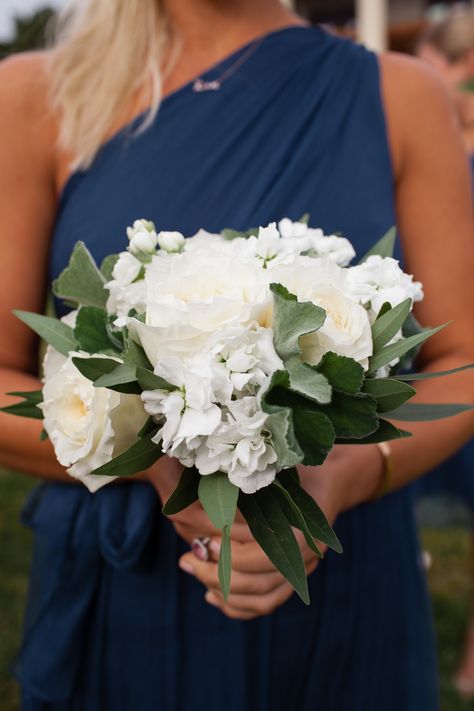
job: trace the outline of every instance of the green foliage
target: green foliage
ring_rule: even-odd
[[[410,312],[412,302],[411,299],[407,299],[398,305],[388,310],[383,314],[379,315],[372,327],[372,336],[373,340],[374,354],[376,353],[392,339],[400,330],[404,324]]]
[[[78,345],[77,349],[86,351],[88,353],[92,353],[110,352],[113,345],[109,337],[107,313],[104,309],[92,306],[86,306],[79,309],[74,330],[74,334]]]
[[[400,358],[422,344],[430,337],[444,328],[447,324],[404,338],[390,345],[385,346],[378,351],[375,355],[370,358],[368,374],[373,374],[380,368],[389,364],[393,359]]]
[[[23,402],[16,403],[0,408],[0,412],[23,417],[38,419],[43,419],[43,411],[37,406],[41,404],[43,397],[42,389],[37,391],[25,392],[9,392],[8,395],[23,398]]]
[[[219,473],[201,476],[198,491],[199,499],[211,522],[216,528],[221,529],[227,526],[232,526],[235,518],[239,489],[231,483],[226,474]]]
[[[141,394],[142,390],[137,382],[136,367],[131,364],[125,363],[123,364],[118,364],[116,368],[110,372],[100,376],[94,383],[95,387],[105,387],[118,392],[129,394]]]
[[[156,434],[156,430],[139,439],[124,452],[111,460],[111,461],[95,469],[91,474],[115,477],[131,476],[137,473],[145,470],[154,464],[162,455],[161,447],[152,441],[152,437]]]
[[[101,308],[105,308],[109,292],[104,288],[105,279],[97,267],[93,258],[83,242],[77,242],[71,255],[68,265],[52,285],[52,290],[56,297],[84,306],[95,306]]]
[[[285,364],[286,370],[289,376],[289,385],[290,389],[301,394],[310,399],[323,404],[330,403],[332,390],[327,378],[316,368],[310,365],[303,363],[297,355],[289,357]]]
[[[273,485],[275,487],[280,500],[280,504],[288,521],[292,527],[300,530],[303,534],[307,544],[312,551],[320,558],[324,557],[321,551],[316,544],[310,532],[302,513],[289,492],[276,479]]]
[[[302,408],[295,408],[293,412],[293,422],[296,438],[304,454],[303,463],[310,466],[316,466],[322,464],[325,460],[335,442],[336,434],[334,427],[330,419],[324,413]]]
[[[195,467],[184,469],[176,488],[166,502],[163,508],[163,513],[168,516],[176,514],[198,500],[198,489],[201,476]]]
[[[100,271],[102,275],[106,282],[112,281],[112,273],[115,265],[119,258],[119,254],[112,254],[106,256],[102,262],[100,266]]]
[[[300,549],[288,520],[281,505],[279,496],[275,488],[270,486],[264,488],[252,495],[240,493],[239,500],[239,509],[245,518],[254,537],[270,560],[292,586],[305,603],[309,605],[309,595],[305,568]]]
[[[336,438],[336,444],[369,444],[389,441],[396,439],[411,437],[412,434],[396,427],[392,423],[380,418],[378,424],[378,428],[372,433],[363,438],[354,440],[352,439]]]
[[[218,564],[218,578],[224,599],[226,601],[230,592],[231,578],[231,550],[230,527],[226,525],[222,530],[222,535],[220,552]]]
[[[411,403],[406,403],[387,414],[392,419],[406,421],[429,421],[443,419],[474,410],[474,406],[459,404],[433,404]]]
[[[394,249],[397,235],[397,231],[396,227],[392,227],[363,257],[360,261],[361,264],[366,261],[369,256],[376,255],[383,257],[393,257]]]
[[[293,356],[299,356],[301,352],[299,341],[301,336],[318,330],[324,323],[326,316],[326,311],[310,302],[299,303],[296,297],[280,284],[271,284],[270,288],[274,296],[274,312],[273,321],[275,349],[284,362]]]
[[[73,329],[69,326],[55,318],[18,310],[14,310],[13,313],[32,330],[36,333],[47,343],[64,356],[68,356],[69,352],[77,349],[77,344]]]
[[[364,371],[361,365],[352,359],[344,356],[338,355],[332,352],[328,352],[323,357],[316,369],[325,376],[332,387],[336,389],[350,394],[354,394],[360,391],[364,378]]]
[[[97,381],[103,375],[108,374],[117,369],[120,364],[120,362],[115,359],[105,357],[101,358],[74,356],[72,360],[75,365],[82,375],[93,382]]]
[[[401,381],[387,378],[382,378],[378,379],[367,379],[364,384],[364,392],[370,395],[376,399],[378,412],[387,412],[397,408],[416,394],[416,390],[409,385]]]

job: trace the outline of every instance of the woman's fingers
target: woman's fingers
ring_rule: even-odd
[[[220,592],[208,591],[205,596],[206,601],[210,604],[218,608],[227,616],[233,619],[251,619],[258,616],[262,616],[270,614],[277,608],[289,599],[294,592],[293,588],[285,581],[267,594],[259,595],[244,595],[231,593],[226,602]]]
[[[270,572],[275,570],[274,566],[262,549],[259,544],[252,539],[251,541],[242,543],[231,539],[232,563],[232,569],[244,573],[261,573]],[[310,562],[315,556],[314,552],[309,548],[303,538],[299,541],[300,547],[305,564]],[[213,560],[217,561],[219,557],[220,537],[213,537],[210,546],[210,555]]]
[[[253,595],[264,595],[282,584],[284,580],[280,573],[273,568],[270,572],[256,574],[240,573],[233,570],[231,576],[231,592],[242,595],[252,594]],[[207,588],[219,592],[220,590],[220,585],[218,577],[218,569],[216,563],[212,561],[201,561],[195,557],[192,553],[188,553],[181,557],[179,564],[184,571],[193,575]]]

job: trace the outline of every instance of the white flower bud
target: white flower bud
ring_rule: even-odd
[[[174,253],[181,252],[185,243],[185,238],[181,233],[174,231],[163,231],[158,234],[157,239],[159,247],[163,250],[170,253]]]
[[[154,253],[157,245],[157,236],[154,224],[153,222],[142,219],[140,220],[135,220],[132,227],[127,227],[127,235],[130,243],[128,249],[133,254],[147,254]]]

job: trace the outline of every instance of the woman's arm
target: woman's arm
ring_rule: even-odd
[[[0,66],[0,220],[2,233],[0,239],[0,263],[2,267],[2,277],[0,281],[0,406],[10,404],[16,400],[4,394],[9,391],[37,390],[40,386],[37,375],[38,367],[38,343],[33,333],[11,314],[13,308],[39,312],[43,310],[45,302],[49,243],[57,206],[54,165],[56,136],[53,118],[47,104],[46,57],[43,53],[18,56],[4,61]],[[5,466],[49,479],[70,480],[63,468],[58,464],[49,441],[40,442],[41,422],[0,413],[0,463]]]

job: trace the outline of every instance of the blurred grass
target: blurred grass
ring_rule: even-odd
[[[465,529],[425,529],[423,533],[423,546],[431,554],[433,562],[429,577],[437,629],[440,667],[441,711],[474,711],[474,702],[464,702],[458,696],[452,686],[451,680],[457,666],[462,648],[465,627],[468,619],[469,597],[471,593],[468,573],[469,557],[469,536]],[[31,551],[31,534],[18,523],[20,509],[29,491],[35,485],[35,481],[17,474],[0,471],[0,678],[0,711],[19,711],[17,688],[8,671],[20,643],[22,613],[27,586],[27,573]]]

